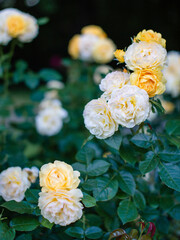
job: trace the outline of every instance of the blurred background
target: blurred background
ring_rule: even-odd
[[[22,49],[17,49],[16,59],[23,58],[30,63],[29,64],[32,69],[36,70],[42,67],[48,67],[52,65],[52,61],[55,59],[68,57],[67,48],[69,40],[74,34],[79,33],[83,26],[91,24],[100,25],[108,35],[116,44],[118,49],[130,45],[130,37],[132,37],[143,29],[152,29],[163,34],[163,38],[167,39],[167,50],[180,50],[180,11],[178,5],[178,1],[148,0],[129,1],[115,0],[43,0],[0,0],[0,9],[8,7],[14,7],[26,12],[28,12],[38,18],[43,17],[47,17],[51,20],[45,25],[40,28],[40,33],[36,39],[28,46]]]

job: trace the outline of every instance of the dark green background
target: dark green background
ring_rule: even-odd
[[[39,35],[31,44],[27,44],[25,48],[21,49],[18,49],[16,57],[19,58],[24,58],[29,62],[31,67],[36,70],[42,67],[48,67],[50,64],[50,58],[55,55],[62,58],[68,56],[67,49],[69,39],[75,34],[80,32],[81,28],[85,25],[92,24],[100,25],[107,33],[109,37],[113,39],[118,48],[124,48],[130,44],[130,37],[132,37],[143,29],[152,29],[158,32],[162,33],[163,37],[167,40],[167,50],[180,50],[180,9],[178,5],[178,1],[146,0],[129,1],[115,0],[42,0],[36,5],[32,7],[28,7],[25,0],[0,0],[0,7],[2,8],[6,6],[19,8],[20,10],[28,12],[38,18],[46,16],[50,18],[50,22],[46,25],[41,27]]]

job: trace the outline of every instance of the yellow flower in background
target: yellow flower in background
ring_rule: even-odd
[[[110,62],[113,58],[113,54],[116,47],[114,43],[111,39],[106,38],[104,39],[100,39],[94,44],[93,51],[92,55],[95,62],[100,63],[105,63]]]
[[[121,63],[125,62],[124,61],[124,57],[125,53],[124,50],[117,49],[114,53],[115,58]]]
[[[154,97],[155,95],[159,95],[163,93],[165,90],[165,85],[166,81],[160,69],[145,69],[141,70],[137,70],[130,75],[130,81],[132,85],[135,85],[140,88],[145,90],[148,93],[149,97]]]
[[[103,30],[101,27],[94,25],[89,25],[84,27],[83,27],[81,31],[82,34],[90,34],[95,35],[101,38],[106,38],[107,36],[107,35]]]
[[[77,59],[79,56],[79,43],[80,35],[77,34],[73,36],[69,42],[68,48],[68,52],[71,56],[73,59]]]
[[[140,32],[139,32],[135,38],[134,39],[135,42],[142,41],[151,42],[155,42],[161,45],[165,48],[166,46],[166,41],[163,37],[162,39],[162,35],[159,33],[155,32],[152,30],[144,30]]]
[[[15,38],[24,33],[25,33],[26,29],[26,22],[23,16],[24,15],[13,15],[7,18],[7,24],[8,32],[10,36]]]
[[[167,114],[169,114],[173,112],[175,108],[175,104],[172,102],[164,100],[161,100],[161,103]]]
[[[67,164],[64,162],[56,160],[54,163],[50,163],[46,164],[41,167],[39,175],[40,181],[40,186],[42,187],[42,191],[45,192],[50,191],[69,190],[77,188],[80,182],[79,178],[80,174],[78,171],[73,171],[73,168],[68,164]]]
[[[78,220],[82,217],[83,211],[82,213],[83,206],[80,202],[83,196],[83,195],[80,189],[73,189],[69,191],[61,190],[57,192],[52,191],[46,192],[42,192],[39,194],[39,198],[38,205],[41,211],[42,216],[47,219],[52,223],[58,224],[62,226],[65,226],[70,224]]]

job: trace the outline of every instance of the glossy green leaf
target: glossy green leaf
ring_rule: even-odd
[[[15,230],[9,227],[7,223],[5,222],[1,222],[0,220],[0,240],[13,240],[15,237]]]
[[[126,199],[124,200],[123,200],[119,203],[118,210],[117,210],[119,218],[120,218],[123,223],[124,224],[128,222],[134,221],[138,216],[138,213],[135,205],[130,199]]]
[[[132,196],[133,195],[134,195],[136,185],[133,177],[132,174],[126,171],[120,171],[118,177],[119,186],[121,189],[123,191],[128,194]]]
[[[10,226],[14,229],[18,231],[31,231],[35,229],[39,226],[39,222],[36,217],[29,215],[30,216],[26,215],[20,215],[22,216],[18,216],[14,218],[10,221]]]
[[[85,236],[89,239],[98,239],[102,237],[103,233],[102,229],[98,227],[94,226],[90,227],[85,230]]]
[[[95,160],[87,166],[87,174],[90,176],[98,176],[103,174],[106,173],[110,166],[110,165],[107,161],[101,160]]]

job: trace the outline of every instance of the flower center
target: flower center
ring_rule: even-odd
[[[26,23],[23,17],[18,15],[12,15],[14,16],[10,16],[7,20],[7,24],[9,35],[15,38],[24,33],[26,29]]]

